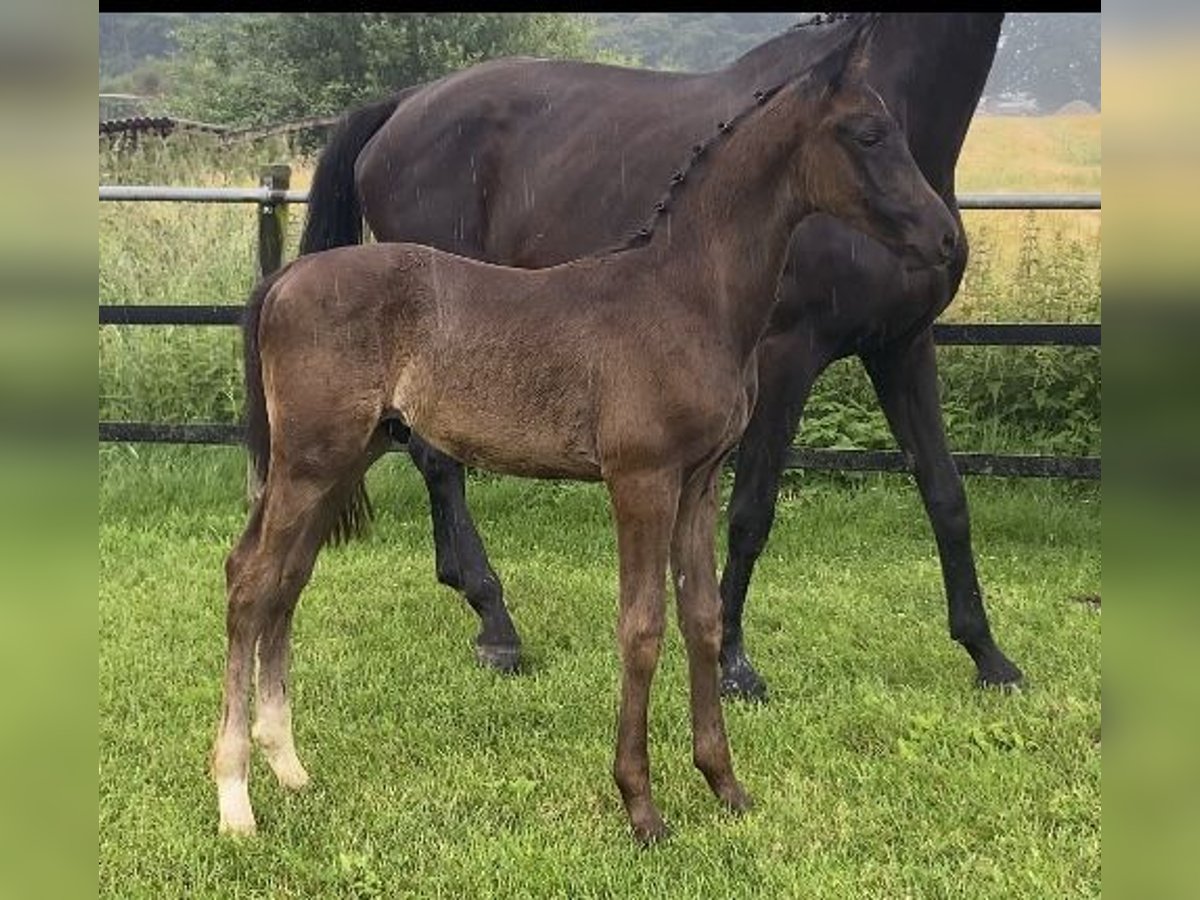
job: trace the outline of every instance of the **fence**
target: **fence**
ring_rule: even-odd
[[[100,202],[143,202],[154,201],[256,204],[258,213],[258,276],[268,274],[281,266],[287,223],[287,206],[307,202],[307,193],[289,190],[290,170],[285,164],[264,168],[258,188],[206,188],[138,186],[99,186]],[[1101,346],[1100,324],[933,324],[933,335],[938,345],[1003,346]],[[961,474],[1100,479],[1100,458],[970,453],[952,454]],[[198,444],[239,444],[243,438],[241,426],[221,423],[102,422],[98,423],[100,442],[144,442]],[[243,309],[242,305],[216,304],[208,305],[100,305],[99,325],[239,325]],[[791,448],[787,467],[830,470],[906,472],[912,470],[904,454],[896,451]],[[957,197],[960,209],[1015,210],[1100,210],[1100,194],[965,194]]]

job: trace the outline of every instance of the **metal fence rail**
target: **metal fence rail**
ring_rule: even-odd
[[[938,323],[933,326],[934,338],[939,345],[1006,346],[1101,346],[1100,324],[1036,323]],[[228,326],[240,324],[244,306],[231,304],[151,305],[99,305],[99,325],[219,325]]]
[[[956,453],[951,455],[960,474],[1029,477],[1061,477],[1090,480],[1099,479],[1101,469],[1099,457],[1066,457],[973,453]],[[173,423],[99,422],[99,442],[161,443],[174,444],[233,445],[242,443],[244,431],[240,425],[217,423]],[[913,472],[911,462],[902,452],[850,449],[791,448],[785,468],[794,469],[856,471]],[[396,451],[407,449],[403,443],[395,442],[390,449]]]
[[[208,188],[125,185],[99,187],[100,202],[256,203],[259,208],[258,275],[265,275],[281,266],[288,205],[308,202],[308,192],[289,190],[290,171],[286,165],[265,168],[258,188]],[[932,330],[938,345],[981,346],[1047,346],[1100,347],[1102,328],[1097,324],[1026,323],[936,323]],[[231,326],[240,324],[243,311],[241,304],[125,304],[99,306],[99,325],[142,326]],[[952,454],[960,474],[1100,479],[1100,458],[968,453]],[[240,425],[220,423],[99,422],[99,441],[224,445],[241,444],[243,431]],[[899,451],[793,448],[789,451],[788,468],[822,470],[912,472],[911,462]],[[1101,200],[1099,193],[1051,194],[1040,193],[968,194],[956,197],[961,210],[1100,210]]]

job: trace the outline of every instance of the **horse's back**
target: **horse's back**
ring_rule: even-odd
[[[379,240],[423,242],[464,255],[513,265],[544,266],[576,258],[618,241],[647,214],[654,197],[666,188],[672,170],[685,162],[686,149],[714,129],[714,117],[738,111],[715,77],[656,72],[579,62],[506,59],[481,64],[429,85],[403,100],[361,153],[355,173],[365,217]]]

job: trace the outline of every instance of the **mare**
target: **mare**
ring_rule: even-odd
[[[533,268],[555,265],[608,247],[641,225],[646,197],[657,193],[681,157],[763,88],[786,79],[822,53],[855,16],[826,16],[807,21],[754,49],[721,71],[697,75],[646,71],[575,62],[517,59],[487,62],[351,113],[331,138],[314,175],[301,253],[360,242],[363,215],[378,240],[418,242],[484,261]],[[954,257],[944,270],[912,272],[882,244],[827,215],[810,216],[793,234],[780,281],[767,292],[779,299],[759,356],[760,398],[739,449],[729,515],[728,557],[720,584],[723,600],[722,687],[726,694],[765,699],[766,686],[744,651],[742,620],[751,574],[771,530],[782,470],[813,383],[830,362],[855,354],[864,362],[892,430],[914,471],[940,554],[951,634],[974,659],[980,684],[1009,685],[1022,678],[992,638],[974,562],[966,497],[944,433],[931,324],[957,292],[967,260],[967,243],[955,199],[953,169],[990,68],[1004,15],[996,13],[883,14],[873,39],[868,78],[903,130],[918,166],[955,217],[958,236]],[[518,666],[519,638],[465,501],[463,468],[414,433],[408,447],[429,491],[439,581],[463,592],[482,622],[475,646],[478,659],[504,671]]]
[[[389,444],[391,421],[404,422],[439,450],[466,464],[519,476],[605,482],[615,521],[619,562],[618,640],[623,670],[613,773],[636,839],[647,843],[665,835],[665,824],[651,797],[647,737],[649,692],[664,632],[665,575],[670,568],[688,660],[694,762],[723,804],[739,812],[751,802],[734,774],[719,696],[720,603],[714,552],[720,467],[748,422],[757,391],[756,347],[768,320],[791,232],[800,220],[816,211],[839,217],[890,245],[914,267],[945,266],[957,242],[956,222],[920,173],[893,118],[863,77],[874,18],[859,21],[804,75],[763,91],[710,145],[700,146],[644,235],[611,251],[545,269],[506,268],[416,244],[394,243],[344,247],[301,257],[255,287],[245,317],[248,444],[264,488],[227,562],[227,653],[222,714],[211,757],[222,831],[246,835],[256,828],[247,788],[252,738],[283,786],[302,787],[309,778],[295,750],[288,688],[291,626],[296,605],[324,542],[354,533],[367,513],[363,475]],[[256,722],[249,728],[249,696],[257,654]]]

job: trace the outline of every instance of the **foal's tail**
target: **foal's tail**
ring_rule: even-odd
[[[269,471],[271,448],[270,430],[263,379],[259,336],[261,316],[265,300],[274,285],[288,267],[284,267],[260,281],[247,300],[243,317],[243,335],[245,394],[245,443],[259,480],[265,485]],[[359,478],[332,524],[327,541],[334,544],[343,543],[366,532],[373,515],[364,480]]]
[[[270,450],[270,433],[262,374],[262,368],[259,341],[259,327],[264,300],[284,270],[280,269],[260,281],[254,288],[246,302],[242,323],[243,333],[243,352],[245,391],[245,443],[260,482],[265,483],[269,468]]]
[[[310,188],[306,222],[300,244],[300,254],[310,254],[335,247],[354,245],[362,241],[362,212],[355,185],[355,163],[365,145],[390,117],[401,101],[423,85],[419,85],[404,90],[390,98],[355,110],[346,115],[330,137],[319,159]]]

